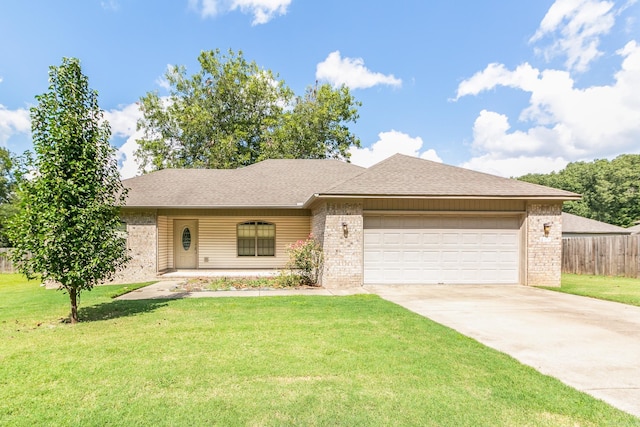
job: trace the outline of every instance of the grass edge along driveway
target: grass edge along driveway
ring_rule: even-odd
[[[116,301],[108,298],[118,287],[104,286],[83,294],[80,309],[81,323],[75,326],[59,323],[67,312],[66,296],[8,275],[0,278],[0,397],[0,425],[16,426],[41,425],[327,425],[550,426],[640,425],[638,419],[544,375],[447,328],[370,294],[344,297],[289,297]]]
[[[640,279],[623,277],[600,276],[569,274],[564,273],[562,277],[561,287],[540,287],[548,290],[600,299],[632,305],[640,306]]]

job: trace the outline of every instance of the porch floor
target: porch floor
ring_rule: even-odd
[[[210,277],[274,277],[278,275],[280,270],[270,269],[231,269],[227,270],[223,269],[182,269],[180,270],[174,270],[163,273],[159,273],[157,277],[170,279],[179,278]]]

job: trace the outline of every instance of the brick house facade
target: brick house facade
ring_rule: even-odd
[[[119,281],[145,280],[166,272],[184,269],[184,254],[193,253],[188,269],[228,270],[281,269],[286,265],[286,246],[312,235],[322,244],[324,256],[321,285],[336,288],[389,283],[431,284],[490,283],[559,286],[561,262],[562,202],[579,198],[575,194],[400,155],[396,155],[368,169],[332,160],[287,160],[267,161],[233,171],[173,170],[161,171],[124,181],[130,193],[122,218],[127,223],[128,245],[133,262],[117,276]],[[248,239],[238,231],[253,228],[270,231],[267,237],[255,234],[256,250],[239,249]]]

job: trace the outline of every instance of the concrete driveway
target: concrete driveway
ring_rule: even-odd
[[[365,286],[367,290],[470,337],[488,346],[510,355],[521,362],[640,418],[640,307],[631,306],[522,286],[441,286],[381,285]]]

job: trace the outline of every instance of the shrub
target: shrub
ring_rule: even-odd
[[[290,268],[294,274],[300,277],[302,284],[309,285],[317,285],[319,281],[323,262],[323,257],[322,248],[319,242],[311,235],[305,240],[300,240],[288,246],[287,249],[289,260],[286,268]]]

